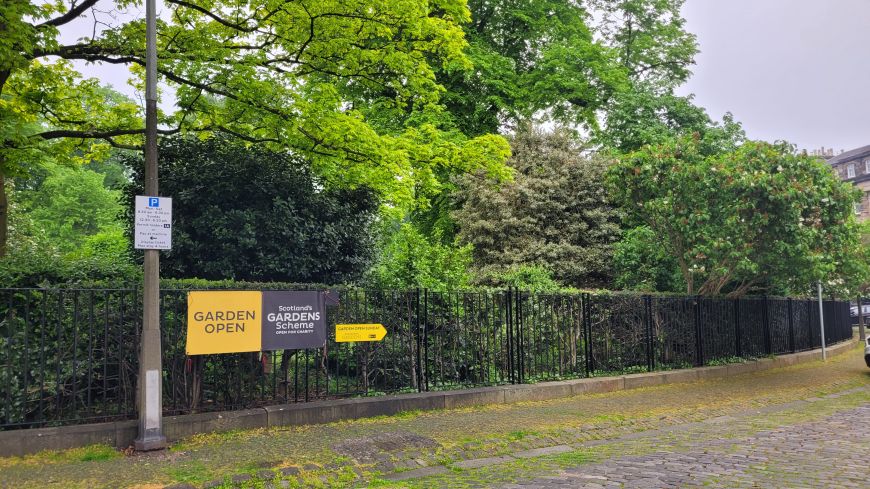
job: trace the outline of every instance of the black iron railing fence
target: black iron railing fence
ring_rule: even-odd
[[[185,355],[186,290],[161,291],[165,414],[178,414],[363,395],[450,389],[681,368],[816,348],[821,344],[817,301],[756,297],[734,300],[719,298],[653,296],[624,293],[604,294],[532,294],[514,289],[496,292],[456,292],[356,290],[341,290],[339,305],[326,310],[330,334],[325,348],[189,357]],[[136,289],[0,289],[0,429],[24,428],[134,418],[141,301]],[[390,332],[381,343],[335,343],[334,323],[383,323]],[[824,301],[825,337],[829,344],[852,338],[848,302]]]

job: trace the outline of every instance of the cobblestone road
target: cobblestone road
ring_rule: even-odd
[[[0,488],[121,488],[154,489],[252,488],[269,489],[374,487],[402,489],[658,487],[870,487],[870,373],[858,348],[833,359],[720,379],[545,401],[428,412],[419,412],[321,425],[198,435],[176,443],[167,452],[124,455],[107,447],[86,448],[19,458],[0,458]]]
[[[714,439],[696,442],[688,451],[681,453],[661,451],[641,456],[614,457],[602,463],[584,464],[562,470],[556,475],[536,478],[525,482],[503,485],[507,489],[532,488],[598,488],[611,487],[636,488],[713,487],[765,487],[858,488],[870,486],[870,473],[867,460],[870,453],[870,403],[856,408],[842,411],[818,421],[785,426],[735,440]],[[727,430],[727,423],[721,427]]]

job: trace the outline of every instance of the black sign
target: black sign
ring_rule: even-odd
[[[263,291],[262,308],[262,351],[289,349],[319,348],[325,345],[326,337],[325,316],[322,297],[322,293],[318,291]]]

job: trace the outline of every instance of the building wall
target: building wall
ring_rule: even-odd
[[[861,201],[856,207],[856,216],[860,222],[870,219],[870,153],[863,153],[857,154],[846,159],[840,158],[833,158],[834,161],[828,160],[834,170],[842,180],[850,182],[862,191]],[[854,174],[850,176],[849,171],[850,164],[854,170]]]
[[[869,219],[870,219],[870,180],[861,182],[855,184],[855,186],[862,190],[862,194],[860,204],[856,208],[856,216],[860,222]]]
[[[838,163],[835,164],[834,167],[841,178],[845,180],[859,179],[864,176],[870,177],[870,172],[867,171],[867,166],[870,161],[870,156],[862,158],[859,158]],[[848,168],[850,165],[854,165],[855,175],[854,177],[848,177]]]

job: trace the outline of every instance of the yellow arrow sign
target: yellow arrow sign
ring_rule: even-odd
[[[382,324],[336,324],[336,342],[357,342],[380,341],[386,336],[387,331]]]

